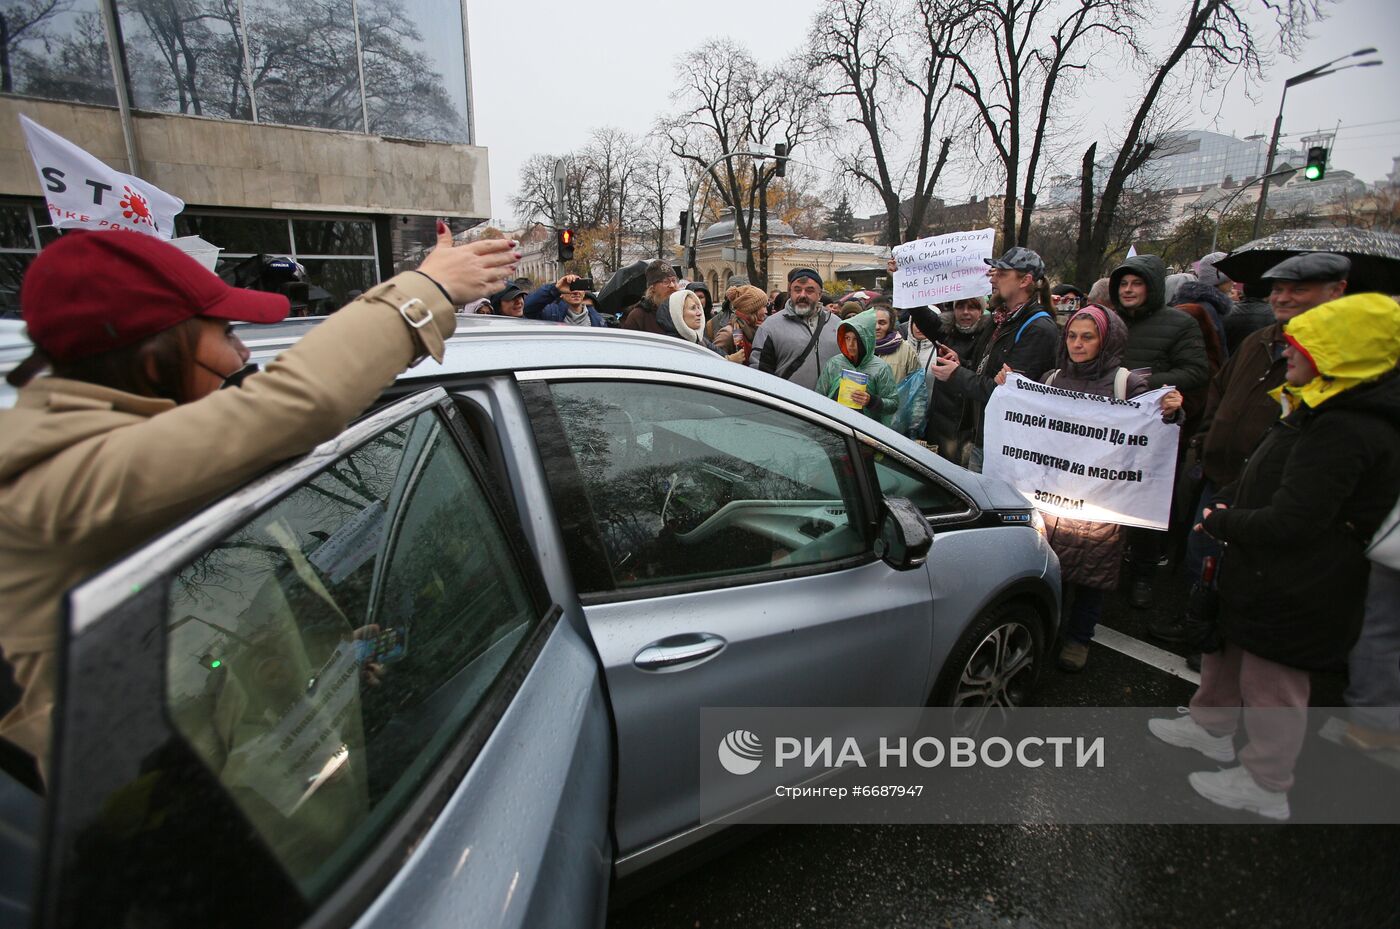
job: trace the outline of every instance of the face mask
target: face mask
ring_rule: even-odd
[[[250,375],[259,371],[259,365],[250,362],[231,374],[224,375],[201,362],[196,362],[201,367],[221,378],[222,382],[219,389],[235,388],[240,387],[245,379]]]

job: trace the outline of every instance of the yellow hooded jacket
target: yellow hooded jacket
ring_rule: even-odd
[[[1318,376],[1303,386],[1283,385],[1270,393],[1281,402],[1285,417],[1302,405],[1314,408],[1358,385],[1375,379],[1395,368],[1400,358],[1400,304],[1388,297],[1377,293],[1361,293],[1328,302],[1290,320],[1284,331],[1286,340],[1296,349],[1307,355],[1318,370]]]

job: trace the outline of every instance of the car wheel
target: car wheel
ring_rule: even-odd
[[[1009,709],[1027,704],[1044,659],[1043,631],[1039,613],[1025,601],[1013,601],[992,608],[977,617],[965,632],[951,653],[939,677],[928,705],[954,708],[957,727],[970,733],[978,732],[990,724],[999,729]]]

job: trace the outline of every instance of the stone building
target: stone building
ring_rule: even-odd
[[[17,117],[22,113],[121,171],[136,175],[187,202],[176,222],[176,235],[197,234],[222,249],[221,273],[259,254],[294,257],[304,267],[313,290],[335,304],[415,261],[434,240],[434,219],[442,215],[459,231],[490,215],[487,152],[475,142],[465,0],[383,0],[373,3],[333,0],[312,9],[299,0],[274,6],[243,1],[181,5],[73,0],[55,7],[42,26],[7,45],[0,108],[0,314],[13,302],[25,266],[54,233]],[[340,4],[344,16],[312,16]]]
[[[786,275],[792,268],[807,267],[814,269],[827,281],[842,279],[863,282],[871,265],[883,266],[891,252],[885,246],[808,239],[801,237],[786,223],[771,213],[768,222],[768,250],[769,280],[760,286],[767,290],[786,290]],[[698,278],[706,283],[716,299],[720,299],[731,276],[747,274],[745,256],[741,248],[732,212],[726,209],[717,221],[701,232],[697,240],[696,259]],[[758,235],[755,223],[754,238]]]

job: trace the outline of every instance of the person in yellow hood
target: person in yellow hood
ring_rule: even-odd
[[[1327,302],[1287,322],[1287,382],[1275,393],[1285,410],[1252,453],[1239,480],[1221,491],[1222,501],[1205,510],[1198,529],[1227,544],[1218,569],[1220,650],[1203,655],[1200,687],[1192,699],[1189,716],[1149,722],[1152,733],[1170,744],[1195,749],[1218,763],[1236,759],[1232,738],[1242,709],[1249,744],[1239,752],[1240,767],[1189,775],[1192,788],[1214,803],[1276,819],[1290,818],[1287,796],[1306,729],[1311,671],[1343,668],[1361,629],[1369,566],[1364,550],[1400,493],[1400,304],[1380,294],[1364,293]]]

